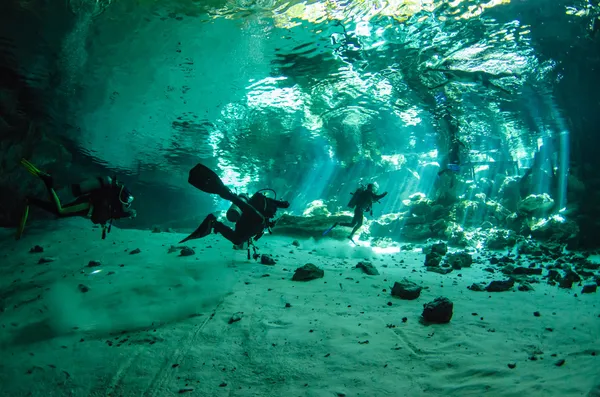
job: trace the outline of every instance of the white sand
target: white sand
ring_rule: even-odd
[[[0,396],[171,396],[190,388],[183,396],[567,396],[585,396],[600,380],[600,365],[593,352],[600,352],[600,295],[580,293],[580,286],[568,291],[544,284],[534,284],[535,292],[473,292],[465,288],[473,282],[503,278],[483,271],[483,263],[445,276],[424,271],[422,253],[375,254],[369,249],[331,240],[320,243],[301,241],[301,248],[291,246],[292,238],[267,236],[259,242],[260,252],[278,255],[276,266],[265,266],[246,258],[246,252],[231,250],[231,244],[218,236],[190,242],[197,255],[186,258],[166,251],[184,235],[114,229],[105,240],[84,221],[65,220],[44,225],[57,229],[53,232],[30,228],[18,243],[7,233],[3,233],[0,255],[0,325]],[[449,324],[424,326],[418,321],[424,304],[441,295],[454,301],[454,316]],[[418,300],[406,301],[389,297],[391,284],[404,276],[426,287]],[[325,270],[325,278],[308,282],[291,282],[294,269],[310,261]],[[380,270],[380,276],[368,276],[351,268],[366,257]],[[27,252],[37,243],[45,248],[41,255]],[[235,312],[244,312],[240,322],[227,323]],[[39,257],[55,257],[57,261],[38,265]],[[101,267],[87,268],[89,260],[101,261]],[[79,292],[79,283],[90,287],[87,293]],[[567,360],[561,368],[554,365],[561,358]],[[125,251],[141,248],[136,256]],[[507,363],[516,363],[516,369],[509,369]],[[539,360],[528,360],[535,353]]]

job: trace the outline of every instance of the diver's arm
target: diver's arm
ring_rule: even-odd
[[[389,193],[387,192],[385,192],[380,195],[375,195],[374,193],[373,198],[374,201],[378,201],[384,197]]]
[[[288,201],[280,200],[274,200],[278,208],[288,208],[290,207],[290,203]]]

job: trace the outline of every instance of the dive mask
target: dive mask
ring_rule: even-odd
[[[134,199],[133,195],[130,192],[123,184],[121,188],[119,195],[119,200],[123,206],[125,208],[129,208]]]

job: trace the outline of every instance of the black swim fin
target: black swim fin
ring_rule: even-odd
[[[328,229],[324,232],[323,232],[322,236],[325,236],[326,235],[337,226],[338,226],[338,222],[335,222],[337,223],[333,223],[335,224],[333,225]]]
[[[216,221],[216,217],[212,214],[209,214],[195,231],[187,237],[180,241],[179,244],[183,243],[189,240],[201,238],[208,236],[213,230],[214,222]]]
[[[27,204],[22,215],[15,237],[16,241],[20,239],[24,231],[25,227],[28,217],[29,209],[29,205]]]
[[[200,163],[190,170],[189,175],[188,182],[195,187],[204,192],[211,194],[216,194],[227,200],[231,200],[233,195],[229,189],[224,185],[222,181],[216,173],[204,165]]]

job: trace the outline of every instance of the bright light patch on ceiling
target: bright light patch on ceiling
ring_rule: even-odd
[[[283,76],[279,76],[281,77],[268,77],[255,82],[255,79],[250,79],[249,82],[254,82],[254,83],[250,85],[245,89],[251,90],[257,87],[268,86],[266,85],[274,86],[278,81],[282,81],[287,80],[287,77]]]
[[[378,82],[377,81],[376,87],[378,91],[376,95],[377,98],[382,100],[385,101],[389,100],[392,94],[392,87],[390,83],[386,80],[382,80]]]
[[[323,121],[321,117],[317,115],[311,114],[309,107],[305,107],[304,112],[304,118],[302,122],[302,126],[310,131],[316,131],[320,130],[323,126]]]
[[[289,29],[299,25],[301,20],[316,24],[322,23],[328,20],[359,20],[364,23],[374,18],[389,17],[402,22],[423,11],[430,13],[435,11],[439,6],[439,1],[427,0],[390,0],[383,2],[379,0],[364,0],[346,3],[329,0],[311,2],[311,4],[302,3],[294,4],[290,8],[288,0],[282,0],[275,3],[269,10],[264,11],[274,19],[275,27]],[[454,18],[467,19],[480,16],[484,10],[503,4],[509,4],[511,0],[491,0],[484,4],[469,7],[467,11]],[[232,12],[245,13],[249,10],[244,7],[233,7],[228,5],[220,9],[216,9],[213,13],[213,18],[232,18]],[[472,0],[456,0],[450,3],[450,7],[457,8],[462,4]]]
[[[355,31],[356,35],[360,36],[369,37],[371,36],[371,28],[368,22],[364,21],[360,21],[362,22],[357,23]]]
[[[236,171],[230,166],[220,158],[219,159],[218,166],[221,171],[221,178],[224,184],[228,186],[232,187],[241,192],[245,190],[245,187],[253,180],[247,175],[241,178],[241,174]]]
[[[364,118],[360,114],[353,112],[351,113],[350,113],[344,118],[342,122],[344,125],[355,126],[359,126],[364,124],[363,121]]]
[[[411,108],[403,111],[395,110],[394,113],[408,126],[417,126],[422,120],[419,116],[419,110],[415,105]]]
[[[303,103],[301,92],[295,87],[287,87],[283,88],[275,88],[264,91],[252,91],[247,94],[247,98],[248,106],[252,108],[260,108],[275,107],[291,113],[298,110],[302,109]]]

